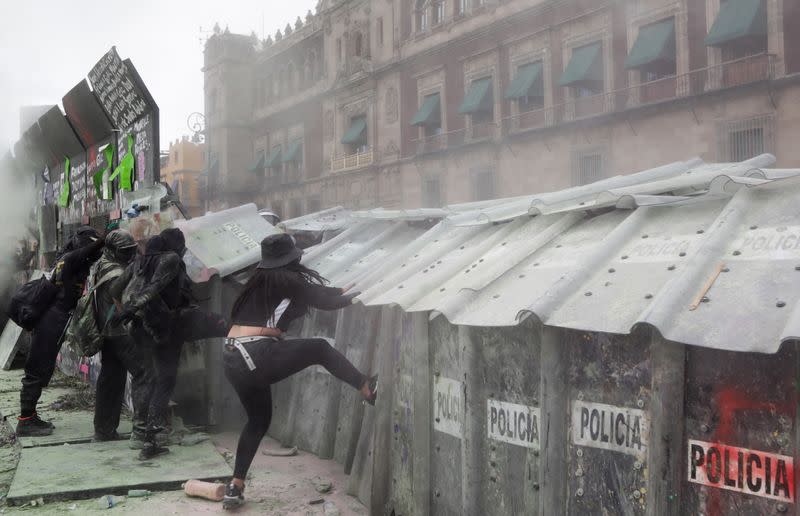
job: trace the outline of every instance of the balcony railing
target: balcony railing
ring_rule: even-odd
[[[416,146],[416,154],[423,154],[435,152],[443,150],[448,147],[448,133],[440,133],[434,135],[426,136],[413,142]]]
[[[355,169],[371,165],[374,161],[374,154],[372,149],[362,152],[348,155],[341,157],[335,157],[330,160],[330,170],[333,172]]]
[[[679,98],[703,94],[727,88],[768,80],[773,77],[774,54],[759,54],[692,71],[686,74],[667,77],[600,94],[577,98],[552,106],[525,112],[503,119],[503,134],[552,126],[567,121],[589,118],[600,115]]]
[[[470,128],[469,136],[471,140],[491,139],[495,137],[495,132],[496,124],[492,121],[487,122],[473,123]]]

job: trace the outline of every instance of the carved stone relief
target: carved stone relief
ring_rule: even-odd
[[[384,152],[385,155],[390,156],[394,155],[399,154],[399,149],[395,141],[390,139],[386,146]]]
[[[363,114],[367,113],[369,105],[369,100],[366,98],[362,98],[362,99],[352,102],[343,106],[343,111],[345,115],[349,117],[355,115]]]
[[[439,89],[444,83],[444,70],[440,69],[426,74],[418,78],[417,83],[417,89],[421,92]]]
[[[497,54],[494,52],[490,52],[469,60],[465,64],[465,76],[471,76],[486,72],[491,72],[497,60]]]

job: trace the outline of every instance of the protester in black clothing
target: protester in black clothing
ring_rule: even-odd
[[[170,228],[149,240],[144,254],[139,256],[112,288],[117,292],[124,287],[122,298],[124,306],[117,319],[121,322],[133,321],[131,332],[138,345],[150,355],[153,366],[153,386],[150,393],[145,441],[139,459],[146,460],[170,451],[163,445],[167,442],[168,404],[176,384],[179,360],[183,342],[225,336],[229,327],[224,318],[218,315],[204,312],[194,305],[191,293],[191,281],[187,275],[182,257],[186,250],[184,237],[181,230]]]
[[[54,426],[38,417],[36,407],[43,388],[47,386],[55,369],[55,363],[61,344],[61,339],[70,316],[83,292],[91,266],[100,256],[104,241],[93,227],[82,226],[70,240],[56,261],[51,280],[59,289],[54,302],[37,323],[32,333],[31,348],[26,362],[20,397],[21,410],[16,430],[18,436],[33,436],[48,435],[53,432]]]
[[[257,449],[271,422],[272,403],[270,386],[312,365],[322,365],[334,376],[360,391],[367,402],[374,404],[377,393],[377,377],[369,378],[361,373],[340,353],[324,339],[283,339],[282,335],[288,328],[290,322],[306,314],[309,307],[327,310],[336,310],[350,305],[358,293],[347,294],[345,289],[322,286],[325,280],[316,272],[300,264],[301,251],[289,235],[280,234],[267,237],[261,242],[262,258],[256,271],[235,303],[232,312],[233,325],[226,340],[223,358],[225,374],[235,389],[248,415],[248,420],[240,436],[237,449],[233,478],[226,488],[223,507],[230,510],[243,504],[244,481]]]
[[[92,270],[90,289],[95,287],[96,303],[96,318],[103,340],[103,347],[101,351],[101,368],[96,387],[96,400],[94,420],[95,441],[118,440],[117,430],[119,423],[128,372],[131,376],[131,391],[133,406],[133,431],[131,435],[132,447],[141,448],[144,442],[147,413],[151,386],[151,369],[145,362],[147,356],[142,348],[136,345],[125,327],[114,319],[116,307],[112,294],[113,281],[122,276],[126,268],[136,255],[137,245],[130,233],[125,230],[115,230],[106,235],[104,253]]]

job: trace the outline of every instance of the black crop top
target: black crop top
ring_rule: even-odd
[[[306,314],[309,307],[325,310],[335,310],[351,305],[354,294],[342,294],[341,289],[308,283],[298,273],[286,285],[282,292],[276,292],[277,297],[284,300],[275,310],[273,314],[268,313],[265,291],[259,289],[252,291],[244,301],[237,313],[232,313],[232,321],[234,325],[258,327],[278,328],[282,331],[286,331],[292,321]]]

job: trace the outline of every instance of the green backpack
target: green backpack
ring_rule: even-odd
[[[98,326],[96,315],[97,311],[96,292],[99,287],[109,281],[122,275],[123,269],[110,271],[103,280],[97,283],[87,294],[80,298],[69,322],[64,337],[64,342],[69,343],[84,356],[89,357],[94,355],[102,349],[103,341],[101,330]]]

